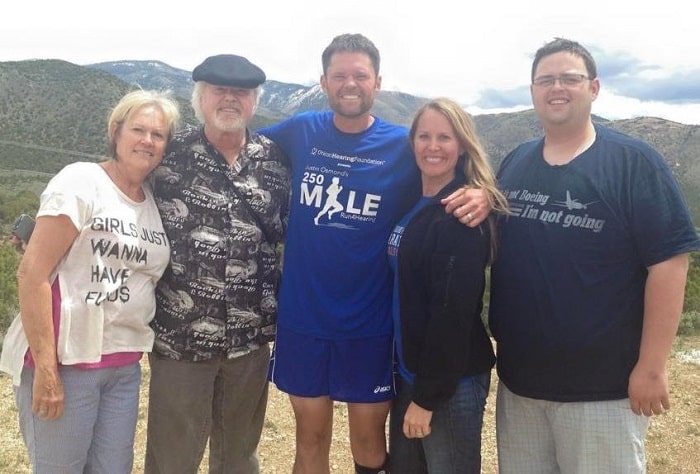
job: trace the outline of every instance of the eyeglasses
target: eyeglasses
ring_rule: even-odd
[[[580,85],[586,80],[591,80],[588,76],[581,74],[566,73],[559,76],[546,75],[535,78],[532,82],[534,86],[543,87],[551,87],[558,81],[562,87],[574,87]]]

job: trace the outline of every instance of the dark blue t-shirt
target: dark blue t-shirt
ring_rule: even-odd
[[[586,401],[627,398],[628,376],[638,359],[643,317],[644,289],[648,267],[700,247],[687,207],[676,181],[662,157],[647,144],[608,128],[596,125],[597,138],[589,149],[566,165],[553,166],[543,161],[543,139],[523,144],[506,157],[498,173],[499,184],[515,214],[501,220],[498,253],[491,275],[490,328],[498,343],[498,374],[509,389],[518,395],[554,401]]]

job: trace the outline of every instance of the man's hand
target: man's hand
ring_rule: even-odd
[[[665,370],[658,372],[645,367],[638,363],[633,370],[629,379],[628,391],[630,407],[635,414],[640,415],[649,416],[662,414],[671,408],[668,387],[668,378]]]
[[[476,227],[485,220],[491,210],[486,194],[482,189],[462,187],[440,201],[445,207],[445,211],[452,214],[462,223],[470,227]]]

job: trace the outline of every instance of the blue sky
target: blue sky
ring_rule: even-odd
[[[565,1],[541,0],[526,3],[521,0],[469,2],[449,0],[405,1],[360,0],[341,2],[310,0],[299,2],[276,0],[244,3],[203,0],[181,5],[165,0],[125,0],[112,4],[81,0],[12,2],[0,20],[0,61],[55,58],[81,64],[128,59],[159,60],[178,68],[191,70],[209,54],[232,53],[246,56],[265,70],[269,79],[308,85],[316,83],[321,73],[320,53],[336,33],[361,32],[374,41],[382,55],[383,88],[425,97],[447,96],[459,101],[473,114],[530,109],[529,76],[532,57],[539,46],[557,36],[575,39],[590,49],[597,61],[602,90],[592,112],[609,119],[652,116],[700,126],[700,36],[697,18],[688,12],[688,0],[638,1],[630,8],[610,0]]]

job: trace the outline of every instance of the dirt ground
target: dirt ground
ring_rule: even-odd
[[[697,460],[700,449],[700,374],[700,337],[679,339],[669,365],[672,402],[672,410],[663,415],[652,418],[647,440],[648,470],[649,474],[687,474],[699,472]],[[261,473],[290,473],[294,457],[294,421],[287,397],[271,386],[267,417],[260,446]],[[0,473],[5,474],[31,473],[26,453],[17,426],[17,415],[10,379],[3,373],[0,377]],[[343,404],[337,404],[335,412],[334,437],[331,452],[331,472],[341,474],[353,473],[347,429],[347,413]],[[483,466],[481,471],[485,474],[497,473],[494,415],[495,388],[497,384],[495,371],[492,380],[492,391],[488,400],[482,444]],[[144,363],[144,381],[137,429],[134,473],[142,473],[145,441],[148,366]],[[200,468],[200,473],[207,473],[206,468]],[[206,467],[206,458],[202,465]]]

